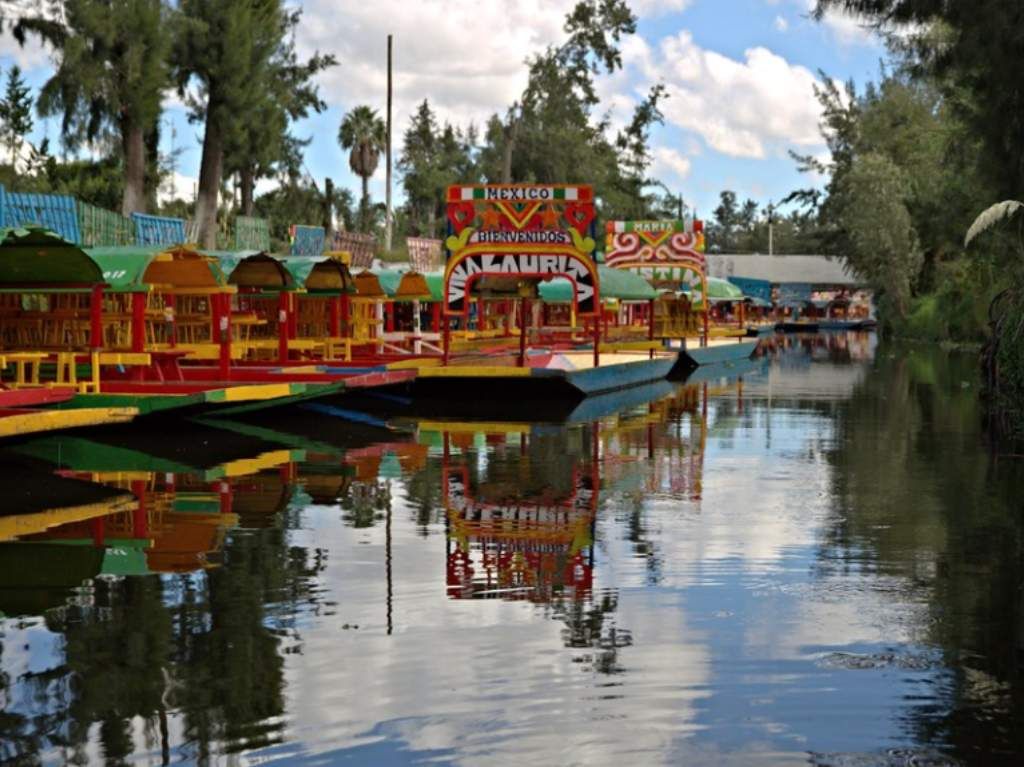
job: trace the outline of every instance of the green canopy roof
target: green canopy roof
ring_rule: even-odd
[[[440,300],[443,275],[437,274],[439,281],[436,290],[436,299],[435,296],[435,288],[431,286],[428,275],[420,274],[428,290],[430,297],[426,299],[425,295],[401,295],[399,291],[403,281],[411,272],[407,270],[380,269],[372,272],[377,278],[387,297],[395,301],[410,301],[416,299],[426,301]],[[421,288],[422,284],[417,280],[411,286],[407,286],[405,290]]]
[[[598,264],[600,296],[602,300],[614,299],[628,301],[644,301],[654,299],[659,295],[644,278],[631,271],[608,267]],[[542,282],[539,289],[540,297],[547,303],[567,303],[572,301],[572,287],[570,281],[564,278],[556,278],[548,282]]]
[[[320,293],[355,293],[356,289],[352,276],[347,267],[339,261],[333,261],[329,258],[312,256],[290,256],[280,260],[284,267],[289,271],[296,285],[304,287],[308,290]],[[308,284],[309,279],[317,268],[332,268],[340,270],[344,285],[343,289],[323,288]]]
[[[727,280],[708,276],[707,279],[709,297],[712,303],[718,302],[743,301],[745,297],[741,289]],[[685,292],[690,292],[690,285],[683,284],[681,289]]]
[[[48,285],[64,285],[81,287],[104,282],[101,268],[83,249],[65,240],[53,232],[41,227],[26,227],[22,228],[0,228],[0,290],[11,286]]]
[[[226,279],[215,263],[208,260],[198,251],[165,246],[117,246],[89,248],[85,252],[102,267],[104,281],[110,285],[110,290],[114,292],[140,292],[148,290],[150,284],[168,284],[178,287],[213,287],[226,284]],[[186,254],[185,258],[172,258],[166,261],[160,261],[161,254],[173,253]],[[147,270],[160,260],[156,271],[147,275]]]
[[[229,283],[241,287],[255,287],[268,290],[294,289],[297,282],[295,276],[285,265],[283,260],[262,251],[239,251],[205,250],[204,254],[217,259],[223,272],[227,277]]]

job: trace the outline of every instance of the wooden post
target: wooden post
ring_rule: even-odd
[[[90,346],[93,350],[103,348],[102,318],[103,285],[96,285],[92,288],[90,300]]]
[[[655,299],[650,299],[648,302],[648,340],[653,341],[655,337],[654,317],[655,315]],[[649,356],[650,360],[654,358],[654,350],[651,348]]]
[[[145,347],[145,314],[147,294],[142,292],[135,292],[131,294],[131,309],[132,313],[131,326],[131,348],[132,352],[139,353],[143,352]]]
[[[432,332],[437,333],[441,332],[441,302],[434,302],[431,306],[431,314]]]
[[[593,363],[594,368],[599,367],[600,357],[601,327],[601,322],[600,315],[594,317],[594,340]],[[600,302],[596,303],[600,308]],[[597,301],[597,296],[595,296],[595,301]]]
[[[289,354],[288,333],[289,301],[288,302],[289,294],[283,290],[279,293],[278,300],[278,359],[279,363],[284,364],[288,362]]]
[[[421,305],[419,299],[414,299],[412,303],[413,321],[413,353],[418,354],[422,353],[421,334]]]
[[[443,357],[443,365],[447,366],[449,361],[450,351],[450,323],[449,319],[446,315],[441,318],[442,320]]]
[[[386,187],[385,191],[386,201],[386,216],[385,221],[384,244],[385,251],[390,253],[392,246],[393,213],[392,208],[392,49],[393,37],[390,33],[387,37],[387,79],[386,122]]]
[[[230,323],[231,313],[231,299],[229,294],[222,293],[212,296],[220,305],[220,309],[216,331],[220,346],[219,353],[219,376],[222,381],[227,381],[230,377],[232,332]]]
[[[352,327],[350,321],[350,315],[351,311],[350,304],[350,296],[345,292],[341,297],[341,301],[340,305],[341,311],[341,321],[344,328],[344,333],[346,337],[351,338],[353,337]]]
[[[329,299],[329,335],[334,338],[340,337],[341,333],[341,296],[334,296]]]
[[[520,330],[518,367],[526,367],[526,361],[527,331],[528,325],[527,315],[529,308],[529,302],[524,296],[520,300]]]
[[[394,302],[389,301],[385,303],[385,332],[390,333],[394,331],[395,319],[395,309]]]
[[[288,335],[289,339],[293,339],[297,338],[298,304],[298,294],[287,293],[288,321]]]

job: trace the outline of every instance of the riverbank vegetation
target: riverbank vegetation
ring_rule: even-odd
[[[877,289],[883,329],[891,334],[928,340],[984,344],[990,393],[1004,422],[1024,424],[1024,253],[1020,227],[991,227],[968,243],[964,237],[978,215],[999,201],[1024,199],[1024,91],[1020,67],[1022,12],[1017,4],[986,0],[975,3],[936,3],[923,0],[818,0],[817,15],[836,8],[855,15],[886,37],[892,56],[876,83],[858,93],[851,83],[839,84],[824,77],[818,96],[823,108],[822,130],[832,157],[825,162],[813,157],[796,157],[803,169],[828,176],[826,189],[795,192],[791,201],[805,204],[815,219],[820,252],[843,256]]]

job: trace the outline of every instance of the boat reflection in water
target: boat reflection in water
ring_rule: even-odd
[[[344,610],[352,641],[374,641],[373,627],[388,635],[417,630],[431,590],[446,605],[474,610],[473,600],[493,600],[536,611],[559,630],[528,629],[538,648],[567,648],[572,669],[620,675],[635,638],[620,614],[620,593],[613,579],[599,584],[595,545],[603,497],[632,488],[700,499],[709,396],[717,382],[629,393],[628,399],[579,412],[581,421],[567,424],[404,422],[399,430],[339,423],[315,411],[299,411],[280,421],[197,423],[181,434],[137,435],[125,430],[35,440],[9,449],[5,455],[39,499],[35,507],[18,498],[26,514],[0,516],[0,608],[7,616],[0,660],[0,699],[4,700],[0,760],[29,758],[52,763],[129,760],[205,762],[244,752],[270,753],[301,737],[290,732],[310,711],[285,694],[302,667],[324,658],[322,623]],[[414,573],[417,561],[435,562],[443,550],[446,561],[443,593]],[[433,587],[417,595],[418,583]]]

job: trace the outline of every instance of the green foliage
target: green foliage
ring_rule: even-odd
[[[121,207],[127,212],[144,208],[146,176],[146,136],[154,137],[164,91],[169,82],[167,60],[171,37],[168,33],[173,13],[163,0],[48,0],[46,13],[20,17],[12,29],[20,43],[31,33],[53,48],[57,59],[55,72],[40,90],[37,107],[41,116],[61,115],[63,144],[73,149],[85,142],[93,144],[115,137],[123,154],[125,183]]]
[[[100,137],[106,128],[119,129],[126,123],[148,126],[155,123],[161,111],[162,92],[168,83],[167,58],[171,37],[166,33],[170,9],[160,0],[47,0],[47,12],[33,17],[21,17],[13,27],[14,36],[22,43],[30,33],[39,37],[57,51],[57,69],[39,93],[38,108],[41,116],[61,115],[63,139],[69,147],[75,147],[83,140],[92,141]]]
[[[289,250],[289,228],[291,224],[304,223],[317,225],[323,220],[326,203],[323,193],[313,184],[300,178],[294,178],[275,189],[257,198],[254,205],[255,215],[269,220],[272,250],[281,253]],[[352,229],[354,224],[353,197],[349,190],[334,190],[331,203],[345,229]]]
[[[426,99],[414,113],[404,137],[402,153],[397,165],[405,192],[409,234],[441,238],[445,224],[445,190],[448,185],[458,183],[472,183],[477,180],[473,152],[474,135],[472,130],[466,133],[448,123],[440,127]]]
[[[854,13],[883,28],[899,24],[913,24],[919,31],[905,40],[894,41],[913,61],[918,72],[926,73],[941,87],[948,105],[967,126],[978,143],[977,165],[994,199],[1024,198],[1024,91],[1020,87],[1020,35],[1021,21],[1019,4],[1000,0],[978,0],[969,3],[926,0],[818,0],[816,12],[819,16],[828,8],[841,8]]]
[[[267,68],[263,71],[264,81],[254,92],[254,103],[240,121],[239,130],[232,132],[225,148],[224,171],[226,176],[239,174],[243,213],[251,213],[256,180],[281,173],[299,174],[302,164],[302,150],[310,142],[290,135],[289,128],[292,122],[308,116],[310,112],[322,112],[326,107],[313,80],[317,74],[337,63],[333,55],[316,54],[305,62],[300,62],[294,48],[293,36],[300,19],[301,11],[287,11],[284,18],[285,30]]]
[[[847,260],[852,268],[867,278],[877,292],[886,294],[899,317],[904,317],[908,308],[912,288],[920,271],[923,260],[914,226],[906,204],[910,191],[910,185],[905,173],[885,155],[870,153],[855,158],[848,173],[837,184],[834,194],[838,221],[848,241]]]
[[[9,72],[3,97],[0,101],[0,139],[8,150],[10,161],[14,164],[25,137],[32,129],[33,121],[31,114],[32,102],[29,89],[21,75],[21,69],[15,64]]]

